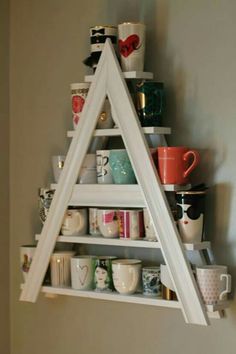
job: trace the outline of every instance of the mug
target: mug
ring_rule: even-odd
[[[96,257],[92,256],[76,256],[71,258],[71,281],[72,287],[73,289],[82,290],[90,290],[94,289],[94,277],[95,261]]]
[[[184,243],[198,243],[202,241],[202,239],[204,228],[205,199],[206,191],[180,191],[176,193],[177,213],[177,223],[179,231],[181,238]]]
[[[119,210],[118,214],[119,224],[119,234],[120,238],[127,239],[142,239],[144,236],[144,227],[143,214],[143,210],[139,209],[135,209],[137,210]]]
[[[141,260],[133,259],[120,259],[112,261],[112,269],[114,287],[118,293],[126,295],[132,294],[138,291],[140,287],[141,283],[141,270],[142,264]]]
[[[109,164],[109,160],[110,150],[97,150],[96,153],[97,173],[97,183],[102,184],[113,184],[112,172]]]
[[[143,294],[147,296],[161,296],[162,291],[161,293],[162,288],[161,286],[160,271],[160,267],[156,266],[157,267],[146,267],[142,268],[142,280],[143,290]]]
[[[20,247],[20,263],[21,269],[23,276],[24,281],[26,281],[27,277],[34,254],[36,249],[36,245],[24,245]]]
[[[108,25],[100,26],[102,25],[98,25],[90,28],[90,41],[91,55],[83,61],[84,64],[90,67],[95,71],[99,60],[103,49],[104,49],[105,41],[109,38],[114,46],[116,45],[117,41],[117,27]]]
[[[138,116],[142,127],[146,127],[155,126],[160,126],[162,122],[162,117],[164,109],[164,84],[161,82],[148,81],[144,81],[136,85],[137,110]]]
[[[114,289],[112,275],[112,261],[117,257],[109,256],[100,256],[96,258],[95,263],[94,280],[95,286],[95,290],[98,291],[113,291]]]
[[[163,299],[168,300],[177,300],[177,296],[175,290],[169,271],[166,265],[161,264],[160,267],[160,271],[162,287],[162,295]]]
[[[110,100],[106,99],[105,100],[102,111],[99,116],[97,124],[96,129],[109,129],[113,127],[114,126],[114,122],[112,118],[111,110],[111,106],[109,101]]]
[[[89,208],[89,234],[95,236],[100,236],[101,234],[101,232],[98,225],[98,208]]]
[[[157,147],[158,155],[158,170],[160,179],[162,184],[172,184],[183,185],[189,183],[189,179],[188,178],[192,171],[196,168],[200,161],[199,154],[197,150],[191,150],[186,147]],[[191,162],[191,158],[193,161]]]
[[[145,240],[150,241],[157,241],[157,238],[153,223],[152,219],[151,218],[150,214],[147,208],[144,208],[143,210],[144,220],[145,236]]]
[[[49,210],[54,194],[55,190],[47,188],[39,188],[38,193],[38,198],[39,216],[41,221],[43,224],[46,220]]]
[[[61,230],[62,235],[69,236],[78,236],[85,235],[87,232],[88,221],[87,210],[86,208],[75,208],[71,209],[67,209],[62,223]]]
[[[145,25],[141,23],[135,23],[127,22],[118,25],[118,42],[119,52],[121,60],[121,66],[123,71],[143,71],[144,69],[145,40]]]
[[[71,275],[70,262],[71,258],[75,255],[75,252],[71,251],[58,251],[56,252],[55,252],[51,255],[50,264],[51,280],[52,286],[57,287],[69,287],[71,284]]]
[[[110,150],[109,164],[111,168],[113,180],[115,184],[137,184],[136,179],[129,157],[127,152],[124,148],[119,150]]]
[[[205,265],[207,266],[197,267],[196,270],[196,276],[199,287],[204,303],[208,305],[213,305],[221,302],[227,299],[227,294],[231,292],[231,275],[227,274],[227,267],[218,265]]]
[[[94,154],[87,154],[84,159],[81,169],[79,173],[78,182],[80,184],[95,184],[97,183],[96,170],[96,155]]]
[[[52,156],[52,162],[53,172],[55,183],[58,183],[59,181],[60,175],[64,166],[65,160],[66,157],[63,155],[59,155],[55,156]]]
[[[118,214],[117,210],[111,209],[98,209],[97,212],[98,222],[98,226],[101,233],[103,237],[111,238],[115,238],[119,236],[119,231]]]
[[[90,84],[91,83],[87,83],[83,82],[84,83],[73,83],[70,85],[71,91],[72,110],[73,118],[73,126],[75,130],[77,126],[80,119],[81,113],[89,90]]]

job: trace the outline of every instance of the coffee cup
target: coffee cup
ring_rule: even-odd
[[[87,83],[83,82],[84,83],[73,83],[70,85],[71,91],[72,110],[73,118],[73,126],[75,130],[77,126],[80,119],[84,104],[89,90],[90,84],[91,83]]]
[[[161,288],[160,272],[160,268],[159,266],[153,267],[155,266],[151,267],[146,267],[142,268],[142,278],[143,290],[143,294],[147,296],[161,296],[161,292],[162,286]]]
[[[97,150],[96,153],[96,159],[97,179],[97,183],[100,184],[113,184],[112,172],[109,164],[109,160],[110,150]]]
[[[115,184],[137,184],[136,179],[129,157],[127,152],[124,148],[119,150],[110,150],[110,152],[109,163],[111,168],[113,180]]]
[[[133,259],[120,259],[112,261],[112,263],[113,281],[115,289],[121,294],[127,295],[132,294],[138,291],[140,287],[141,281],[141,268],[142,264],[141,260]]]
[[[63,155],[58,155],[56,156],[52,156],[52,162],[53,172],[55,183],[58,183],[62,170],[64,166],[65,160],[65,156]]]
[[[184,243],[198,243],[202,241],[203,234],[204,230],[204,224],[205,202],[205,197],[206,191],[181,191],[176,193],[177,213],[177,223],[179,231],[181,238]]]
[[[36,245],[24,245],[20,247],[20,262],[21,270],[23,275],[24,281],[26,281],[30,267],[31,263],[32,263],[33,257],[35,253],[36,247]]]
[[[88,256],[84,255],[86,256],[76,256],[71,258],[71,281],[72,287],[73,289],[82,290],[90,290],[94,289],[94,277],[95,261],[96,257],[92,256]]]
[[[141,23],[135,23],[127,22],[118,25],[118,38],[119,52],[121,60],[121,66],[123,71],[143,71],[144,69],[145,42],[145,25]]]
[[[81,169],[79,173],[78,182],[80,184],[95,184],[97,183],[96,168],[96,155],[94,154],[87,154],[84,159]]]
[[[231,275],[227,273],[227,267],[219,265],[205,265],[207,266],[196,267],[196,275],[197,281],[204,303],[208,305],[214,305],[226,300],[227,298],[227,294],[231,292]]]
[[[72,209],[67,209],[66,214],[65,212],[64,218],[62,224],[61,231],[62,235],[69,236],[79,236],[84,235],[87,233],[88,221],[87,209],[85,208],[74,208]]]
[[[101,232],[99,228],[98,221],[98,208],[89,208],[89,234],[94,236],[98,236],[101,235]]]
[[[110,238],[115,238],[119,236],[119,231],[118,214],[117,210],[111,209],[98,209],[97,212],[98,227],[103,237]]]
[[[100,256],[96,258],[95,263],[94,280],[95,286],[95,290],[103,292],[103,291],[107,292],[113,291],[114,289],[112,275],[112,261],[117,258],[116,257],[110,256]]]
[[[55,252],[51,255],[50,264],[51,280],[52,286],[57,287],[69,287],[71,284],[71,274],[70,261],[73,256],[74,256],[75,252],[71,251],[58,251],[56,252]]]
[[[118,214],[119,222],[119,234],[120,238],[125,239],[142,239],[144,236],[144,227],[143,214],[143,210],[141,209],[134,209],[132,210],[119,210]]]
[[[200,160],[199,154],[197,150],[190,149],[186,147],[158,147],[157,152],[158,150],[158,170],[160,179],[162,184],[172,184],[183,185],[189,183],[189,176],[192,172],[197,166],[199,164]]]

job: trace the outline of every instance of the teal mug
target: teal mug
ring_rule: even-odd
[[[135,184],[137,183],[136,179],[127,151],[123,149],[119,150],[111,150],[110,153],[109,162],[112,173],[113,180],[115,184]]]

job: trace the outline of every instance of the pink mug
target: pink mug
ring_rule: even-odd
[[[158,147],[157,151],[158,153],[158,170],[160,179],[162,184],[174,184],[183,185],[189,183],[188,177],[191,173],[196,167],[199,163],[200,159],[198,151],[192,149],[192,150],[186,147]]]

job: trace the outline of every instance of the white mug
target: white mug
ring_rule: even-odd
[[[75,252],[71,251],[58,251],[56,252],[55,252],[51,255],[50,264],[51,282],[52,286],[57,287],[69,287],[71,284],[71,274],[70,263],[70,259],[74,256]]]
[[[141,209],[124,210],[120,209],[118,214],[119,220],[119,234],[120,238],[127,239],[142,239],[144,236],[144,227],[143,214],[143,210]]]
[[[102,184],[113,184],[112,172],[109,164],[109,160],[110,150],[97,150],[96,153],[96,159],[97,179],[97,183]]]
[[[157,241],[157,238],[156,233],[154,229],[153,221],[152,220],[149,212],[147,208],[144,208],[143,210],[144,220],[145,236],[145,240],[152,241]]]
[[[67,210],[64,217],[62,225],[61,230],[62,235],[69,236],[79,236],[84,235],[87,233],[88,221],[87,209],[85,208],[78,208],[74,209],[67,209]]]
[[[97,183],[96,166],[96,155],[94,154],[87,154],[84,159],[81,169],[79,173],[78,182],[80,184],[95,184]]]
[[[113,281],[115,289],[120,293],[125,295],[132,294],[138,291],[140,287],[141,281],[141,269],[142,265],[141,260],[133,259],[120,259],[112,261],[112,263]]]
[[[98,225],[98,208],[89,208],[89,234],[95,236],[101,235],[101,232]]]
[[[73,126],[75,130],[77,126],[80,119],[84,104],[89,90],[90,84],[91,83],[87,83],[83,82],[84,83],[73,83],[70,85],[71,91],[72,110],[73,118]]]
[[[127,22],[129,23],[123,23],[118,25],[118,34],[119,42],[118,40],[120,59],[121,57],[121,66],[123,71],[143,71],[144,69],[145,40],[145,25],[141,23],[133,23]]]
[[[58,183],[62,170],[64,166],[65,160],[66,157],[63,155],[58,155],[56,156],[52,156],[52,162],[53,172],[55,183]]]
[[[231,275],[227,274],[227,267],[218,265],[205,265],[207,266],[197,267],[196,272],[197,282],[205,304],[216,304],[227,299],[227,294],[231,292]]]
[[[92,290],[94,287],[94,279],[95,261],[96,257],[90,256],[77,256],[71,258],[71,281],[72,287],[73,289],[84,290]]]
[[[31,264],[33,259],[34,254],[36,249],[36,245],[24,245],[20,247],[20,263],[24,281],[26,281],[30,267]]]
[[[116,210],[108,209],[98,209],[98,225],[100,230],[103,237],[111,238],[115,238],[119,236],[119,227],[117,211]]]
[[[111,110],[111,106],[109,101],[110,100],[106,99],[105,100],[102,111],[99,116],[97,124],[96,129],[109,129],[113,127],[114,126],[114,122],[112,118]]]

